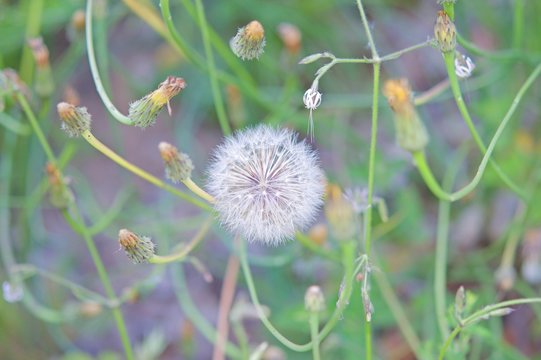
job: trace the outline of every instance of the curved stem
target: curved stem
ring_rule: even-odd
[[[210,203],[214,203],[215,201],[214,197],[206,192],[195,183],[193,181],[191,178],[189,178],[185,180],[184,179],[183,183],[187,188],[200,197]]]
[[[210,41],[210,37],[202,0],[195,0],[196,8],[198,15],[199,26],[201,31],[206,55],[206,59],[209,71],[209,74],[216,112],[223,134],[227,136],[231,133],[231,129],[227,119],[225,107],[219,85],[212,47]]]
[[[149,261],[150,263],[157,264],[163,264],[172,262],[177,261],[181,261],[185,259],[197,246],[203,240],[209,229],[213,219],[209,218],[201,227],[194,237],[190,240],[188,244],[179,251],[177,253],[165,256],[154,255]]]
[[[314,311],[310,312],[309,320],[311,337],[313,346],[312,345],[313,355],[313,360],[319,360],[322,358],[320,357],[319,342],[318,334],[319,328],[319,319],[318,312]]]
[[[477,131],[463,99],[457,75],[456,76],[454,61],[455,57],[455,53],[452,51],[443,54],[450,85],[458,108],[468,127],[473,138],[483,155],[487,153],[487,149]],[[509,179],[496,162],[489,158],[488,159],[489,162],[504,183],[514,192],[520,197],[524,199],[524,195],[521,189]]]
[[[212,209],[209,205],[181,191],[176,188],[165,183],[161,180],[129,162],[110,149],[96,138],[93,135],[88,129],[82,133],[82,137],[92,146],[103,154],[121,166],[152,184],[169,192],[207,211],[211,211]]]
[[[532,72],[517,93],[510,107],[496,131],[488,147],[484,153],[483,158],[473,179],[465,186],[461,189],[452,193],[448,193],[441,188],[427,163],[424,152],[420,151],[412,153],[415,163],[426,184],[435,196],[443,200],[447,200],[453,202],[467,195],[477,186],[481,179],[492,154],[497,143],[506,126],[510,120],[525,93],[541,72],[541,63]],[[524,191],[518,189],[517,194],[520,194],[521,198],[525,199]]]
[[[96,89],[102,101],[112,116],[118,121],[126,125],[133,125],[133,121],[120,112],[114,105],[108,96],[101,80],[94,51],[93,41],[92,24],[93,0],[87,0],[86,17],[85,21],[86,31],[86,42],[88,55],[88,59],[92,75]]]

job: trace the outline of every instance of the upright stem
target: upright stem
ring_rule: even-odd
[[[512,0],[513,6],[513,42],[512,44],[514,49],[518,49],[521,48],[524,31],[524,0]]]
[[[198,13],[199,26],[201,30],[202,34],[206,57],[206,59],[208,66],[211,85],[214,101],[215,108],[222,131],[224,135],[228,135],[231,133],[231,129],[227,119],[225,107],[219,85],[215,63],[210,37],[202,0],[195,0],[197,13]]]
[[[321,359],[320,355],[319,342],[318,334],[319,328],[319,315],[317,311],[311,311],[310,314],[309,318],[311,338],[312,340],[313,360],[319,360]]]
[[[27,83],[31,83],[33,72],[33,64],[32,53],[29,47],[26,43],[26,40],[38,36],[40,30],[43,7],[44,0],[29,0],[25,3],[27,12],[25,36],[24,37],[22,47],[22,55],[20,65],[20,73],[21,79]]]

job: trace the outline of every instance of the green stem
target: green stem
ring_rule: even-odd
[[[446,340],[440,351],[439,360],[443,360],[447,351],[453,340],[463,329],[472,324],[482,319],[483,319],[493,311],[498,309],[516,305],[524,304],[541,303],[541,298],[527,298],[523,299],[517,299],[506,301],[496,304],[487,306],[480,310],[463,320],[462,326],[457,326],[449,336]]]
[[[75,213],[76,220],[72,219],[66,210],[63,211],[64,216],[70,225],[78,232],[82,234],[95,265],[107,295],[111,299],[117,299],[112,287],[107,273],[88,229],[84,223],[75,203],[71,210]],[[18,91],[17,98],[29,120],[31,125],[39,140],[49,160],[55,166],[58,162],[49,145],[28,103],[22,94]],[[121,339],[127,359],[133,359],[133,355],[129,339],[121,311],[117,308],[113,308],[112,311]]]
[[[412,155],[417,168],[426,184],[436,197],[453,202],[458,200],[469,194],[479,183],[483,175],[490,158],[499,139],[523,97],[525,93],[541,72],[541,64],[535,68],[516,94],[510,107],[496,131],[488,147],[484,153],[483,158],[473,179],[465,186],[461,189],[453,193],[449,193],[443,190],[438,183],[426,161],[425,153],[421,151],[415,152]],[[517,194],[523,199],[527,198],[522,190],[518,190]]]
[[[30,48],[26,43],[27,40],[36,37],[40,33],[42,11],[43,11],[44,0],[28,0],[26,3],[26,9],[28,13],[26,21],[26,29],[22,47],[22,54],[19,72],[21,79],[26,83],[31,84],[33,72],[33,63],[32,52]]]
[[[133,121],[120,112],[114,105],[108,96],[100,77],[99,70],[96,61],[96,57],[94,51],[93,43],[92,22],[93,18],[92,14],[93,8],[93,0],[87,0],[86,17],[86,42],[88,55],[88,59],[93,79],[98,93],[102,101],[112,116],[118,121],[126,125],[133,125]]]
[[[319,340],[318,334],[319,328],[319,319],[318,312],[316,311],[311,311],[310,314],[309,318],[311,338],[312,342],[313,360],[319,360],[322,358],[320,357]]]
[[[109,299],[114,302],[118,301],[117,297],[111,284],[110,279],[91,235],[85,223],[76,206],[72,206],[73,217],[69,214],[67,210],[63,210],[64,217],[68,223],[76,232],[81,234],[85,242],[98,273],[98,275],[103,285],[106,294]],[[127,359],[134,359],[131,345],[127,330],[121,310],[117,307],[113,307],[111,310],[119,332],[124,350]]]
[[[198,17],[199,26],[201,31],[205,50],[207,64],[208,66],[212,92],[213,94],[215,108],[223,134],[227,136],[231,133],[231,129],[227,119],[225,107],[219,85],[213,52],[210,40],[209,32],[203,5],[202,0],[195,0]]]
[[[166,183],[133,164],[132,164],[114,152],[96,138],[95,138],[91,132],[87,130],[88,131],[83,132],[82,137],[91,145],[96,149],[119,165],[152,184],[177,196],[207,211],[211,211],[212,209],[207,203],[203,202],[198,199],[191,196]]]
[[[485,155],[487,153],[487,149],[477,131],[464,101],[462,96],[458,78],[455,72],[455,64],[454,66],[455,53],[453,51],[442,54],[443,55],[450,84],[457,106],[468,127],[473,138],[481,152]],[[506,185],[521,198],[525,198],[521,189],[511,181],[498,165],[493,160],[489,158],[489,162],[499,176]]]
[[[513,40],[512,44],[514,49],[519,49],[522,45],[524,30],[524,24],[525,20],[524,15],[524,0],[513,0]]]
[[[204,238],[209,229],[213,219],[209,218],[202,226],[193,238],[189,242],[186,246],[176,253],[170,255],[164,256],[154,255],[149,261],[150,263],[157,264],[163,264],[172,262],[177,261],[181,261],[185,259],[191,252]]]

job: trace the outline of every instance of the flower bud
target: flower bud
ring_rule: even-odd
[[[444,11],[439,11],[437,16],[436,23],[434,27],[434,34],[441,52],[444,53],[449,52],[454,50],[456,46],[456,29],[454,24],[447,13]]]
[[[428,144],[428,135],[424,125],[421,120],[414,106],[409,85],[407,79],[400,79],[398,80],[388,80],[384,85],[383,92],[387,99],[389,104],[395,115],[396,139],[399,146],[408,151],[413,152],[422,150]]]
[[[84,36],[85,30],[85,23],[86,21],[85,16],[85,12],[80,9],[74,12],[71,19],[69,26],[68,24],[67,33],[68,38],[70,41],[74,41]]]
[[[244,108],[244,104],[242,94],[239,89],[236,85],[229,84],[226,89],[227,99],[227,103],[228,109],[232,124],[237,128],[242,128],[246,121],[246,116]]]
[[[57,111],[62,122],[61,128],[71,137],[76,137],[80,136],[84,132],[90,130],[91,126],[91,115],[87,111],[86,107],[77,107],[71,104],[64,102],[62,102],[57,105]]]
[[[120,229],[118,236],[119,244],[125,252],[128,257],[132,260],[134,264],[141,263],[147,263],[155,254],[155,245],[149,237],[144,236],[140,236],[126,229]]]
[[[165,166],[165,171],[166,177],[174,183],[179,183],[186,180],[191,177],[191,173],[194,167],[191,160],[189,156],[183,153],[179,152],[177,148],[170,144],[162,141],[159,145],[159,151]]]
[[[327,189],[327,196],[325,204],[325,215],[332,233],[336,239],[346,241],[353,239],[356,233],[357,229],[356,217],[355,212],[350,202],[345,199],[339,186],[332,184],[330,184]]]
[[[230,46],[235,55],[244,60],[251,60],[258,57],[263,53],[265,44],[264,28],[260,22],[254,20],[245,26],[239,29],[237,33],[230,41]]]
[[[305,294],[305,309],[310,312],[322,312],[325,308],[325,301],[323,292],[319,286],[313,285],[308,288]]]
[[[74,200],[74,196],[68,186],[68,182],[61,174],[57,167],[53,163],[48,163],[45,170],[47,174],[48,178],[49,186],[49,199],[51,204],[55,207],[61,209],[67,208]]]
[[[465,55],[457,51],[456,52],[454,64],[455,66],[455,72],[458,77],[464,79],[469,78],[475,68],[475,65],[471,59]]]
[[[49,59],[49,52],[41,37],[36,37],[38,38],[29,39],[28,44],[32,51],[36,65],[35,81],[34,86],[37,94],[42,97],[48,97],[54,92],[54,84]]]
[[[82,303],[81,303],[78,310],[80,314],[84,317],[88,318],[92,318],[97,316],[102,313],[103,309],[102,305],[96,302],[90,301]]]
[[[278,33],[283,43],[286,50],[292,55],[297,55],[300,50],[301,44],[302,35],[298,27],[292,24],[288,23],[282,23],[278,25]]]
[[[167,105],[169,114],[171,116],[171,110],[169,101],[183,89],[187,86],[183,78],[170,76],[160,84],[158,88],[151,93],[129,105],[129,112],[128,116],[132,121],[135,126],[144,128],[154,124],[157,116],[164,106]]]
[[[461,322],[466,308],[466,297],[465,290],[463,286],[460,286],[456,293],[455,297],[454,312],[455,317],[457,321]]]

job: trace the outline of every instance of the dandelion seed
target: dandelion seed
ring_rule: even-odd
[[[470,58],[465,55],[464,55],[457,51],[454,64],[455,64],[455,72],[458,77],[464,79],[469,78],[475,68],[475,64],[474,63]]]
[[[260,126],[239,132],[228,138],[215,152],[213,161],[208,170],[209,177],[207,186],[209,191],[215,198],[215,208],[223,225],[231,231],[244,237],[250,241],[255,241],[270,245],[277,245],[293,237],[296,231],[306,229],[314,219],[316,214],[322,203],[324,177],[323,172],[319,166],[317,154],[304,142],[297,142],[297,135],[288,129],[279,130],[265,125]]]
[[[310,110],[309,121],[309,127],[308,132],[312,141],[313,139],[314,133],[313,114],[313,110],[317,109],[321,103],[322,99],[322,94],[318,90],[317,84],[308,89],[304,94],[303,98],[303,102],[306,108]]]

